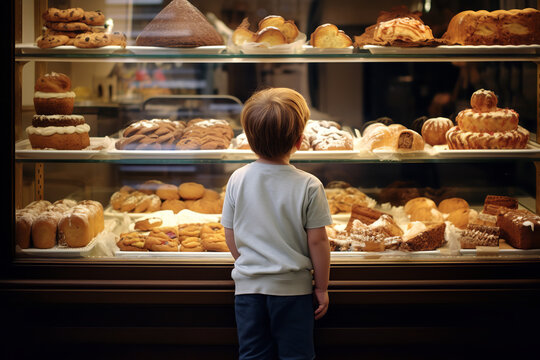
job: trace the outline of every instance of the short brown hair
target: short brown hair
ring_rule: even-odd
[[[310,112],[306,102],[302,95],[296,91],[288,88],[269,88],[255,93],[246,101],[241,114],[241,122],[249,144],[252,150],[259,156],[270,159],[280,158],[289,153],[297,141],[301,138],[306,124],[310,116]]]

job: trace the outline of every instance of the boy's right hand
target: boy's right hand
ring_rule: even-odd
[[[317,307],[314,312],[315,320],[317,320],[323,317],[326,313],[328,309],[329,303],[329,298],[328,291],[315,288],[314,293],[315,299],[317,303]]]

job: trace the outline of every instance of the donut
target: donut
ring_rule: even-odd
[[[427,144],[434,146],[435,145],[442,145],[446,144],[446,132],[454,126],[452,121],[450,119],[442,117],[438,117],[432,118],[426,120],[422,126],[421,130],[421,134]]]
[[[205,193],[205,188],[203,185],[193,182],[185,182],[180,184],[177,190],[181,198],[187,200],[195,200],[199,199],[203,197]]]

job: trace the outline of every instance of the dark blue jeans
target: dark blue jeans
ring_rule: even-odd
[[[278,358],[282,360],[303,359],[314,359],[315,355],[314,350],[313,332],[314,324],[314,312],[312,294],[296,296],[277,296],[258,294],[235,295],[235,310],[238,336],[239,340],[239,351],[241,360],[255,359],[260,360],[274,359]]]

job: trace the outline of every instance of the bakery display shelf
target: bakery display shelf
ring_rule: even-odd
[[[91,241],[86,246],[78,248],[72,248],[65,246],[55,245],[54,247],[46,249],[32,248],[21,249],[18,245],[15,252],[20,256],[35,257],[58,258],[77,258],[88,257],[96,246],[99,241],[98,236]]]
[[[195,164],[208,163],[247,163],[256,160],[255,154],[248,150],[238,150],[234,149],[220,150],[119,150],[112,148],[104,148],[97,150],[75,150],[31,149],[29,142],[26,138],[16,143],[15,150],[15,159],[19,162],[95,162],[123,164],[178,164],[191,163]],[[536,145],[527,149],[505,150],[443,150],[436,152],[417,152],[409,153],[383,152],[347,151],[299,151],[291,157],[291,163],[368,163],[393,162],[414,163],[476,161],[525,160],[540,160],[540,148]],[[91,143],[96,145],[105,142],[100,138],[91,138]]]
[[[374,53],[365,50],[343,51],[330,50],[324,51],[315,51],[310,48],[303,52],[295,53],[275,53],[267,52],[244,54],[246,53],[228,53],[226,49],[218,51],[198,48],[194,49],[144,48],[129,46],[124,49],[116,47],[108,47],[92,49],[82,49],[70,47],[60,47],[49,49],[41,49],[33,44],[22,43],[15,46],[15,61],[45,61],[92,62],[98,60],[102,62],[176,62],[238,63],[245,62],[277,62],[289,63],[300,62],[304,63],[335,62],[415,62],[480,61],[540,61],[540,55],[537,47],[515,50],[496,49],[487,47],[491,51],[472,50],[468,47],[461,47],[462,51],[457,50],[449,51],[436,51],[437,49],[426,50],[422,48],[409,49],[401,51],[391,48],[386,48],[381,52]]]

